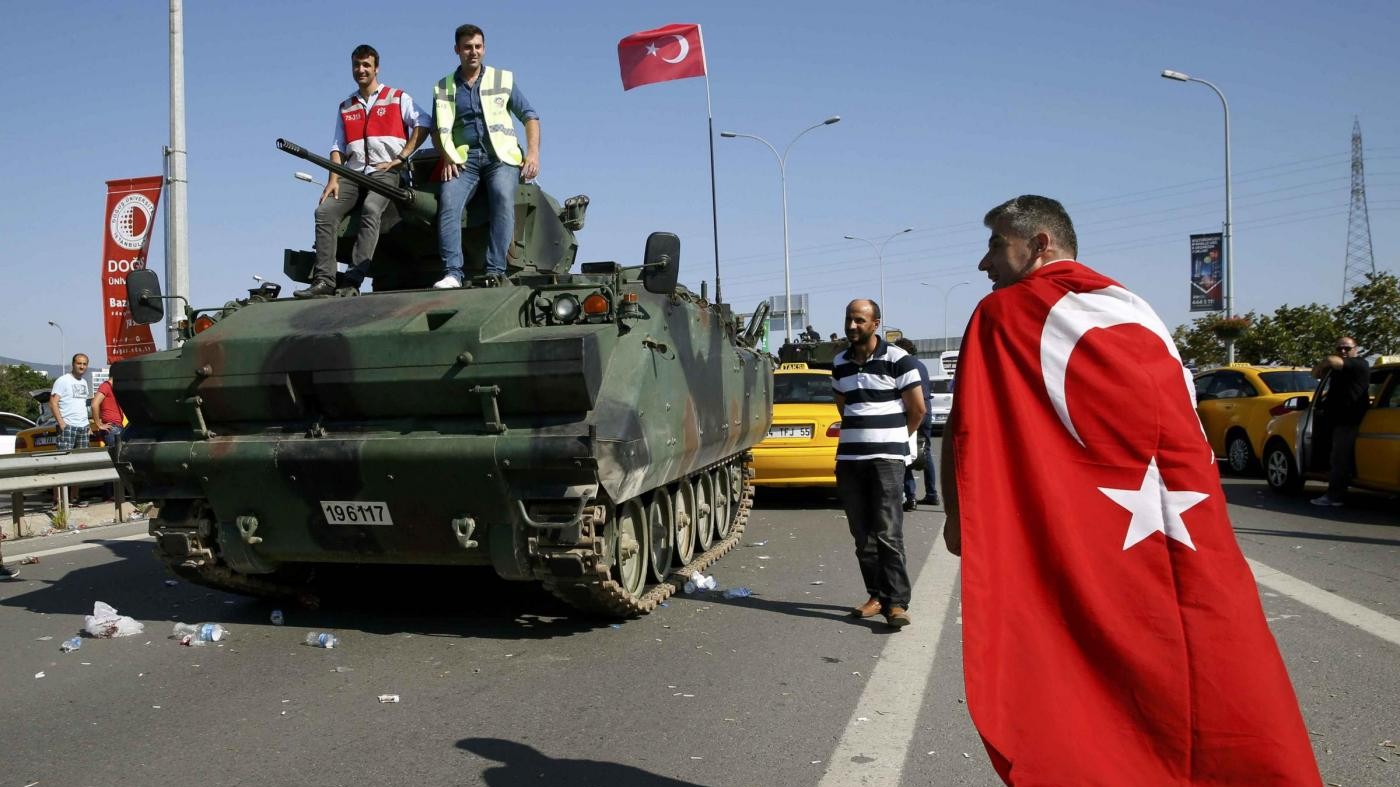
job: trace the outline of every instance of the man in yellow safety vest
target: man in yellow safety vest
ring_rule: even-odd
[[[457,288],[463,284],[462,219],[465,207],[481,184],[485,186],[490,223],[485,263],[488,280],[497,281],[507,272],[507,253],[513,238],[516,188],[522,178],[529,181],[539,174],[539,117],[515,82],[513,72],[483,65],[485,48],[483,30],[467,23],[455,29],[455,49],[461,65],[434,86],[434,142],[443,155],[442,184],[439,196],[438,229],[444,275],[435,288]],[[527,146],[522,153],[512,116],[523,122]]]

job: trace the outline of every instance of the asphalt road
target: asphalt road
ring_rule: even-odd
[[[0,691],[5,723],[0,786],[129,784],[706,785],[998,785],[963,704],[956,563],[941,550],[941,510],[923,508],[907,517],[907,543],[916,585],[912,627],[892,636],[882,625],[843,617],[863,597],[843,517],[833,497],[761,493],[742,547],[715,565],[720,588],[747,586],[754,596],[726,600],[719,592],[675,597],[654,615],[615,626],[581,618],[537,588],[459,572],[381,571],[352,573],[345,590],[313,611],[284,606],[285,626],[270,624],[271,605],[167,580],[140,523],[5,544],[7,564],[36,553],[41,563],[21,566],[22,580],[0,585]],[[1377,496],[1347,509],[1325,510],[1271,495],[1261,482],[1227,479],[1225,488],[1241,545],[1260,576],[1264,607],[1289,666],[1326,783],[1348,786],[1400,784],[1400,504]],[[77,631],[97,600],[145,623],[144,634],[112,640],[84,638],[80,651],[63,655],[58,644]],[[222,621],[232,634],[221,646],[183,647],[168,637],[176,621]],[[300,644],[309,630],[337,632],[342,647],[329,651]],[[380,694],[398,694],[399,703],[380,703]]]

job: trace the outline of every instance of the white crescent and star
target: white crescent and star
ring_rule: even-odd
[[[1065,387],[1069,360],[1081,338],[1090,330],[1128,324],[1142,325],[1158,337],[1171,357],[1180,362],[1180,357],[1165,325],[1144,300],[1117,285],[1081,293],[1068,292],[1048,311],[1040,341],[1040,357],[1043,380],[1053,407],[1063,426],[1081,446],[1085,445],[1070,416]],[[1157,531],[1196,550],[1181,514],[1207,498],[1207,493],[1168,489],[1153,456],[1146,468],[1141,486],[1136,491],[1099,487],[1099,491],[1132,514],[1123,546],[1125,551]],[[1183,384],[1194,409],[1195,395],[1190,372],[1182,365]]]
[[[680,35],[671,35],[670,37],[675,39],[680,48],[678,56],[672,59],[659,56],[658,47],[656,41],[652,41],[646,45],[646,54],[649,56],[655,56],[660,57],[664,62],[675,64],[684,60],[689,55],[689,44],[686,38]]]

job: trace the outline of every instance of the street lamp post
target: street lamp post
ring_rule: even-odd
[[[66,348],[66,340],[64,332],[60,324],[51,320],[47,323],[58,330],[60,334],[60,368],[59,375],[62,375],[67,363]]]
[[[964,281],[953,284],[945,290],[941,286],[927,282],[921,282],[921,285],[933,287],[944,293],[943,315],[942,342],[943,346],[942,351],[947,351],[947,326],[948,298],[951,293],[956,287],[970,284],[970,281]]]
[[[721,138],[743,138],[752,139],[765,145],[774,155],[779,164],[781,187],[784,254],[784,281],[786,302],[784,319],[787,343],[792,343],[792,305],[790,275],[790,260],[786,176],[785,168],[787,155],[796,141],[809,132],[822,126],[835,124],[840,121],[841,117],[834,115],[805,129],[791,140],[780,155],[771,143],[759,136],[751,134],[726,131],[720,133]]]
[[[1217,86],[1206,80],[1192,77],[1184,73],[1165,69],[1161,74],[1163,78],[1185,82],[1195,82],[1205,85],[1215,92],[1221,101],[1224,112],[1225,215],[1223,237],[1225,252],[1225,283],[1224,302],[1226,318],[1234,315],[1233,289],[1234,285],[1233,267],[1232,226],[1230,119],[1228,103],[1224,94]],[[1227,363],[1235,363],[1235,343],[1233,339],[1226,339]]]
[[[889,241],[898,236],[912,231],[913,227],[907,227],[881,240],[878,244],[869,239],[848,234],[844,235],[844,239],[862,241],[868,244],[876,251],[879,274],[879,287],[881,308],[883,312],[882,322],[889,324],[889,316],[888,305],[885,299],[883,268],[883,248]]]

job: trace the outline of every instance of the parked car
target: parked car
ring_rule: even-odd
[[[1237,474],[1257,473],[1263,455],[1267,426],[1272,417],[1271,410],[1291,397],[1312,391],[1317,382],[1305,367],[1265,366],[1237,363],[1201,372],[1194,377],[1198,413],[1206,436],[1216,456],[1222,458],[1229,470]]]
[[[1324,402],[1332,378],[1329,373],[1316,387],[1314,393],[1294,396],[1275,407],[1275,417],[1268,423],[1264,454],[1265,475],[1271,489],[1281,493],[1298,492],[1307,479],[1326,480],[1330,467],[1330,431],[1327,427],[1325,414],[1319,413],[1319,402]],[[1384,356],[1372,365],[1369,390],[1371,405],[1359,427],[1355,450],[1355,475],[1351,486],[1385,492],[1400,493],[1400,356]]]
[[[753,483],[757,486],[835,486],[835,458],[840,432],[841,415],[836,405],[829,370],[812,368],[804,363],[783,363],[775,370],[773,418],[767,437],[752,449],[753,459],[751,465],[755,473]]]
[[[40,402],[40,418],[38,424],[17,432],[15,437],[13,450],[17,453],[30,453],[56,450],[58,427],[48,407],[49,390],[31,391],[31,396]],[[86,408],[89,414],[90,447],[101,447],[105,445],[99,437],[99,425],[91,419],[91,398],[86,402]]]
[[[930,382],[930,393],[929,410],[932,417],[932,429],[935,434],[942,434],[952,406],[953,396],[953,377],[931,377]]]
[[[14,453],[17,435],[21,432],[34,426],[34,422],[22,415],[6,412],[0,412],[0,455]]]

